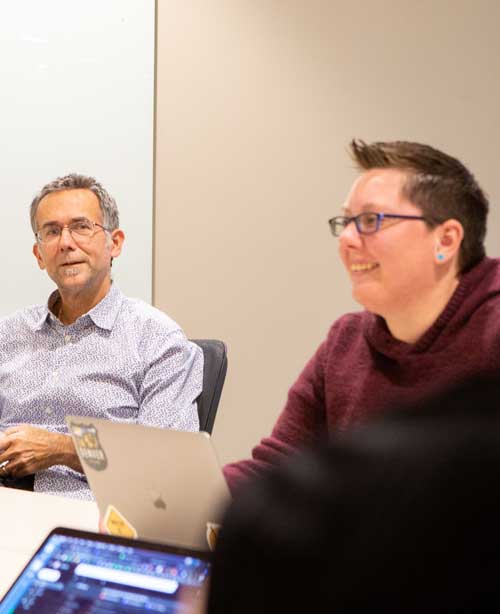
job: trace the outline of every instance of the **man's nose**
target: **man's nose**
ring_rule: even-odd
[[[59,238],[59,248],[62,249],[75,248],[75,242],[71,233],[68,227],[65,226],[61,228],[61,234]]]

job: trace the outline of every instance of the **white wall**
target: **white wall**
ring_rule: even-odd
[[[352,137],[374,140],[408,139],[429,143],[461,158],[473,171],[493,202],[486,245],[490,254],[500,256],[500,174],[498,170],[498,144],[500,140],[500,35],[500,4],[495,0],[210,0],[158,0],[158,84],[155,302],[178,320],[192,336],[219,336],[229,344],[229,371],[213,436],[223,462],[247,455],[254,444],[269,431],[285,401],[287,390],[334,320],[344,312],[355,307],[326,220],[337,213],[355,174],[345,148]]]
[[[47,182],[69,172],[79,172],[96,176],[117,200],[127,238],[123,254],[114,264],[114,277],[126,294],[150,300],[152,280],[152,235],[155,0],[0,0],[0,72],[1,76],[0,121],[1,148],[0,259],[3,268],[0,315],[27,304],[44,302],[53,285],[44,272],[40,272],[31,253],[33,237],[29,222],[29,205],[35,193]]]

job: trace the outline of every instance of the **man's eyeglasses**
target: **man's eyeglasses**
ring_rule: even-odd
[[[109,231],[111,229],[87,219],[82,219],[74,221],[67,225],[51,224],[47,224],[35,233],[37,240],[42,243],[52,243],[59,240],[64,229],[67,228],[71,235],[76,240],[90,240],[95,234],[99,230]]]
[[[423,220],[427,220],[424,216],[401,215],[370,212],[366,212],[354,217],[342,216],[337,216],[332,218],[328,221],[331,231],[334,236],[339,237],[345,228],[353,221],[359,234],[372,234],[380,230],[382,223],[385,219]]]

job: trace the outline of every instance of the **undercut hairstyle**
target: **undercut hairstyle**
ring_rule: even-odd
[[[46,196],[54,192],[77,189],[88,189],[97,196],[103,217],[103,224],[108,230],[113,231],[119,227],[119,215],[117,206],[115,200],[99,182],[93,177],[75,173],[71,173],[63,177],[60,177],[45,185],[38,193],[33,200],[30,207],[30,218],[32,229],[35,234],[38,230],[36,226],[36,213],[41,200]]]
[[[396,169],[405,172],[407,176],[402,192],[404,196],[421,210],[431,228],[451,219],[456,219],[462,224],[464,234],[459,253],[459,271],[464,272],[472,267],[485,256],[484,240],[486,233],[486,224],[489,207],[488,199],[472,174],[459,160],[428,145],[404,141],[366,143],[355,138],[351,143],[352,158],[361,172],[376,169]]]

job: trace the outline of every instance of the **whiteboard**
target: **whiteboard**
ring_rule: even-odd
[[[116,199],[120,213],[120,224],[126,236],[123,254],[113,262],[113,277],[125,294],[151,301],[152,287],[153,161],[154,99],[155,1],[149,0],[0,0],[0,88],[0,169],[2,182],[0,210],[0,261],[2,265],[2,299],[0,303],[0,316],[26,305],[45,302],[54,285],[44,271],[40,271],[32,254],[33,236],[29,221],[29,205],[36,192],[46,183],[71,171],[95,176]]]

